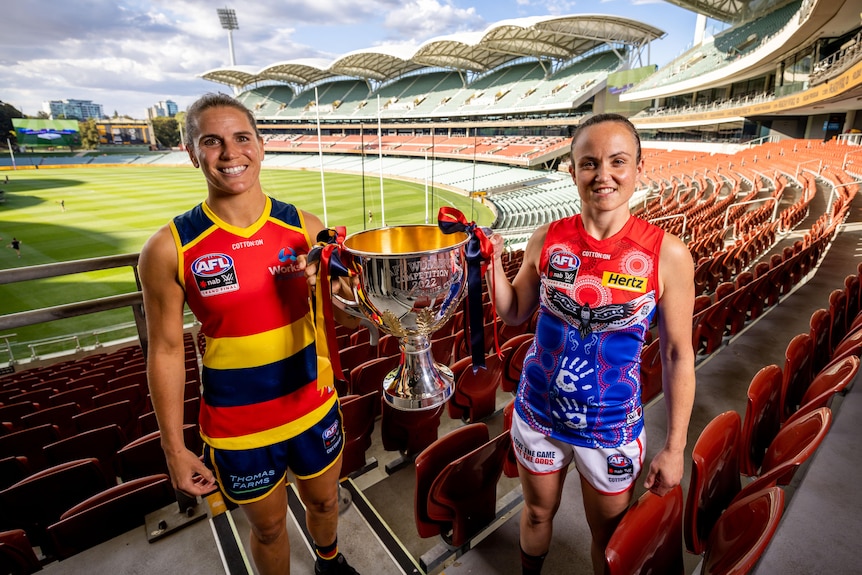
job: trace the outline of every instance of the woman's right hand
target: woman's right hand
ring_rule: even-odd
[[[172,455],[165,454],[171,478],[174,488],[192,497],[207,495],[216,489],[216,481],[213,472],[203,464],[202,458],[185,448]]]

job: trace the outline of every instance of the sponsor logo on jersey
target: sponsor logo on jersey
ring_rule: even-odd
[[[621,454],[614,454],[607,457],[607,459],[609,476],[629,475],[633,474],[633,464],[631,459]]]
[[[341,430],[340,423],[337,419],[322,433],[322,437],[325,448],[328,454],[341,443]]]
[[[627,413],[626,420],[626,424],[631,424],[641,419],[643,415],[643,409],[641,405],[634,409],[634,410]]]
[[[233,259],[225,253],[214,253],[201,256],[191,264],[191,270],[198,288],[202,296],[206,297],[238,290],[239,285]]]
[[[578,270],[580,266],[580,259],[575,255],[569,252],[563,251],[558,251],[551,254],[548,261],[547,276],[548,280],[568,285],[573,285],[577,276]]]
[[[270,273],[278,279],[287,279],[299,276],[305,273],[299,267],[297,263],[297,253],[292,247],[282,247],[278,253],[277,257],[281,265],[269,266],[268,269]]]
[[[609,271],[604,271],[602,279],[602,285],[604,286],[640,293],[645,293],[647,286],[647,278],[644,277],[628,275]]]

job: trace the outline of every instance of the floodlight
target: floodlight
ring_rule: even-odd
[[[217,11],[222,28],[228,30],[228,34],[231,66],[235,66],[235,54],[233,45],[232,34],[233,30],[239,29],[238,22],[236,16],[235,10],[227,8],[219,8]]]

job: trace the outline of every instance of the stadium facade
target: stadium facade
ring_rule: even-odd
[[[210,70],[201,77],[230,86],[255,113],[263,129],[274,134],[310,134],[319,119],[323,135],[360,133],[359,125],[379,123],[388,134],[427,134],[434,128],[445,133],[488,136],[501,134],[562,135],[585,114],[614,110],[629,115],[647,139],[741,143],[765,137],[826,139],[862,128],[862,118],[857,118],[858,97],[862,96],[862,40],[859,3],[851,0],[676,0],[672,3],[726,23],[729,28],[711,37],[701,34],[702,41],[659,70],[649,64],[649,43],[667,33],[627,18],[592,15],[555,16],[501,21],[481,31],[434,38],[414,49],[368,48],[330,60],[298,60],[274,63],[257,70],[239,66]]]

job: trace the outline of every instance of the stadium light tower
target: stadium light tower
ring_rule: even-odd
[[[232,31],[239,28],[235,10],[227,8],[219,8],[217,11],[222,28],[228,30],[228,34],[230,55],[230,62],[231,66],[236,66],[234,47],[232,37]]]

